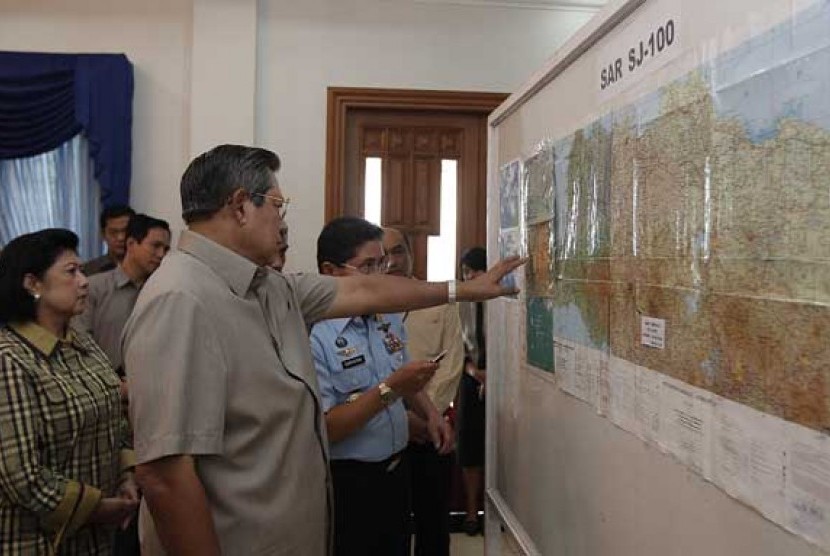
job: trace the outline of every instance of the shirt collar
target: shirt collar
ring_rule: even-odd
[[[237,296],[244,297],[250,288],[259,267],[248,259],[198,233],[188,230],[183,230],[180,236],[177,248],[195,257],[207,265],[224,281]]]
[[[51,332],[32,321],[22,323],[16,323],[10,324],[11,328],[45,356],[48,357],[52,354],[55,348],[61,341],[74,344],[76,339],[74,330],[70,327],[67,328],[67,335],[63,338],[59,338]]]
[[[125,273],[120,264],[113,270],[113,274],[115,281],[116,288],[122,288],[127,285],[132,283],[130,277]]]

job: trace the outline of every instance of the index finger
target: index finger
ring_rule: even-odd
[[[423,368],[423,373],[424,375],[433,376],[436,372],[438,367],[438,363],[430,363],[430,365]]]
[[[530,259],[527,257],[521,257],[517,255],[504,258],[498,261],[490,270],[502,277],[512,271],[525,264]]]

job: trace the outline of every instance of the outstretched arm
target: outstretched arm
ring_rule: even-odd
[[[345,277],[338,280],[338,288],[336,296],[325,317],[326,319],[375,313],[391,313],[418,309],[447,303],[449,299],[448,282],[432,283],[385,275],[361,275]],[[499,283],[502,277],[524,264],[525,260],[518,257],[512,257],[499,261],[487,272],[472,280],[458,283],[456,297],[457,301],[481,301],[497,297],[516,293],[515,288],[504,287]]]

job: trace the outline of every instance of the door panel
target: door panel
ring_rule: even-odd
[[[412,213],[408,219],[408,231],[433,235],[440,235],[440,197],[441,159],[430,155],[415,155],[412,159],[412,179],[400,196],[406,205],[412,207]],[[392,187],[388,188],[390,196],[394,194]],[[383,225],[392,225],[384,219]]]
[[[404,155],[386,155],[382,160],[382,205],[383,211],[381,217],[385,225],[404,228],[408,219],[405,206],[405,193],[409,163],[409,157]]]
[[[457,247],[455,261],[463,249],[485,243],[486,141],[486,115],[478,113],[449,113],[442,111],[427,111],[355,109],[348,114],[345,155],[347,161],[344,187],[346,192],[348,214],[363,216],[365,156],[382,158],[382,225],[398,228],[408,236],[413,247],[415,275],[425,280],[427,265],[427,236],[440,234],[441,196],[441,160],[454,159],[458,161],[456,232]]]

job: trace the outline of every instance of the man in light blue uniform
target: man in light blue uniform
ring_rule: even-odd
[[[329,440],[335,503],[335,556],[392,556],[404,553],[407,533],[409,476],[404,450],[408,442],[407,414],[403,402],[427,421],[431,439],[440,452],[446,453],[452,449],[452,432],[427,396],[420,391],[437,370],[437,364],[430,361],[409,361],[405,346],[406,337],[399,314],[333,319],[316,323],[311,332],[311,342]],[[337,276],[381,273],[386,268],[381,229],[359,218],[345,217],[336,219],[325,226],[318,239],[318,266],[322,274]]]
[[[387,379],[396,370],[410,360],[404,345],[406,339],[400,315],[393,314],[334,319],[321,322],[315,325],[312,331],[312,345],[325,412],[336,406],[349,403],[350,398],[372,388]],[[330,454],[332,459],[357,459],[363,461],[381,461],[404,449],[408,441],[408,431],[406,411],[402,399],[397,399],[372,417],[358,432],[331,444]],[[386,347],[385,338],[390,338],[400,346],[391,351]]]

